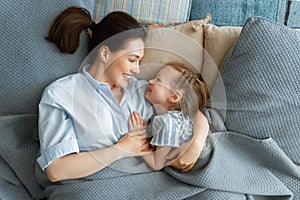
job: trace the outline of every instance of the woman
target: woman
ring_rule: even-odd
[[[128,125],[127,120],[133,110],[140,113],[145,120],[149,119],[152,114],[152,108],[150,103],[142,100],[147,85],[145,81],[139,81],[132,77],[139,72],[139,63],[144,55],[144,42],[146,34],[137,21],[128,14],[121,12],[113,12],[105,17],[96,25],[91,19],[90,13],[83,8],[71,7],[62,12],[54,21],[46,39],[56,44],[62,53],[73,53],[78,46],[80,33],[86,29],[90,37],[90,49],[95,49],[95,56],[91,64],[83,67],[82,72],[62,78],[49,85],[45,90],[39,106],[39,129],[41,149],[41,155],[37,160],[40,166],[46,173],[51,182],[80,178],[90,175],[104,168],[115,161],[126,157],[141,156],[151,153],[144,130],[128,132]],[[196,135],[191,146],[172,166],[188,171],[194,164],[199,156],[201,147],[198,143],[198,136],[208,133],[208,124],[204,115],[198,115],[197,122],[197,133],[201,129],[200,133]]]

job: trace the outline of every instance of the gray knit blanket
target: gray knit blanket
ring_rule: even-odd
[[[256,139],[234,132],[230,132],[225,130],[221,120],[217,117],[212,117],[211,121],[212,131],[207,138],[206,145],[194,168],[188,172],[182,172],[171,167],[167,167],[160,171],[151,171],[141,159],[137,158],[124,159],[116,162],[102,170],[90,176],[80,179],[67,181],[63,181],[57,184],[48,186],[45,191],[48,199],[59,199],[63,200],[72,199],[156,199],[227,199],[235,200],[250,199],[276,199],[291,200],[300,199],[300,170],[281,149],[272,138]]]

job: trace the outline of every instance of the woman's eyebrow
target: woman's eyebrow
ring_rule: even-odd
[[[131,54],[128,56],[133,56],[137,58],[139,58],[141,57],[135,54]]]

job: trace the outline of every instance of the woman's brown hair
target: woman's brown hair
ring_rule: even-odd
[[[128,14],[120,11],[113,12],[107,15],[98,23],[93,22],[90,12],[87,9],[78,7],[70,7],[65,10],[56,17],[53,22],[46,38],[49,41],[55,43],[62,53],[69,53],[71,54],[75,52],[79,45],[81,31],[85,30],[89,33],[90,37],[90,41],[89,50],[91,50],[95,47],[109,38],[120,33],[124,32],[124,34],[120,34],[120,36],[114,38],[105,44],[109,47],[111,51],[116,51],[122,49],[125,45],[126,42],[130,39],[135,39],[139,38],[145,40],[147,34],[138,21]],[[126,32],[130,30],[127,34]]]
[[[198,110],[203,111],[206,106],[208,98],[210,97],[210,95],[208,87],[203,78],[201,74],[195,72],[182,63],[178,62],[170,62],[165,64],[165,66],[168,66],[174,69],[180,73],[179,79],[175,80],[174,79],[175,85],[176,86],[172,89],[179,89],[183,91],[183,95],[181,101],[180,100],[180,105],[181,106],[176,109],[181,109],[183,113],[192,117],[197,111]]]

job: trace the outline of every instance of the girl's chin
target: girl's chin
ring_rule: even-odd
[[[146,92],[144,96],[146,100],[147,99],[149,101],[150,101],[149,97],[149,93]]]

